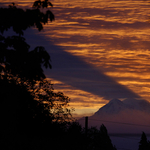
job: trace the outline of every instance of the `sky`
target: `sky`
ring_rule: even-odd
[[[139,0],[104,0],[106,1],[98,0],[73,0],[75,1],[67,0],[53,0],[51,1],[54,6],[51,10],[55,16],[55,21],[46,24],[43,31],[39,32],[35,29],[30,29],[25,32],[25,36],[32,47],[39,46],[44,46],[51,56],[52,70],[45,70],[46,75],[54,85],[54,89],[57,91],[61,91],[71,99],[70,106],[75,108],[74,116],[77,117],[94,114],[98,109],[114,98],[119,98],[122,100],[126,98],[131,98],[144,99],[150,101],[150,22],[150,2],[146,0],[141,1]],[[10,2],[16,2],[19,7],[27,7],[32,5],[33,0],[0,0],[1,3],[6,4],[10,4]]]

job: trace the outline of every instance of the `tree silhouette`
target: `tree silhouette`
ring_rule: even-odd
[[[88,128],[88,141],[89,145],[88,146],[89,150],[91,149],[96,150],[102,149],[105,150],[116,150],[115,146],[113,146],[108,134],[107,131],[106,127],[103,124],[101,125],[99,131],[97,128],[93,127],[92,126],[89,130]]]
[[[143,132],[141,136],[141,139],[139,143],[139,149],[137,150],[149,150],[150,148],[150,142],[148,141],[147,140],[146,134]]]
[[[43,72],[43,67],[47,68],[51,68],[50,61],[50,57],[46,50],[45,51],[44,47],[39,46],[37,47],[33,50],[29,50],[30,46],[26,43],[25,39],[23,36],[25,30],[31,27],[36,27],[40,32],[43,28],[43,25],[49,21],[47,20],[54,21],[54,17],[53,13],[47,7],[52,5],[48,0],[40,1],[41,0],[34,2],[33,7],[33,9],[28,9],[24,10],[20,8],[17,8],[15,4],[14,3],[7,8],[0,8],[0,45],[1,49],[0,54],[0,77],[2,78],[13,79],[18,80],[18,82],[27,82],[33,85],[37,81],[39,81],[45,79],[45,76]],[[9,36],[6,37],[2,34],[7,31],[11,28],[12,28],[14,32],[18,34],[19,35]],[[47,9],[45,13],[44,13],[40,11],[40,7],[46,8]]]
[[[1,142],[1,146],[3,145],[7,149],[46,149],[50,146],[49,143],[51,141],[56,144],[58,144],[53,141],[59,141],[59,137],[65,133],[66,126],[71,119],[72,121],[71,111],[73,110],[68,108],[68,104],[70,100],[67,96],[60,92],[55,92],[51,83],[46,77],[43,70],[44,67],[50,70],[51,66],[50,61],[50,56],[45,49],[46,48],[40,46],[36,47],[32,50],[30,50],[30,45],[26,43],[26,39],[23,37],[25,30],[31,27],[36,27],[40,32],[43,28],[44,24],[49,21],[53,21],[54,17],[53,13],[49,10],[49,6],[52,7],[53,5],[47,0],[38,0],[33,3],[33,8],[29,9],[23,9],[19,8],[13,3],[7,8],[0,8],[0,77],[0,97],[1,103],[0,108],[1,128],[0,132]],[[14,30],[14,35],[5,36],[4,34],[10,29]]]
[[[57,127],[60,128],[60,123],[70,121],[72,118],[71,113],[71,109],[68,109],[68,104],[70,100],[67,96],[60,92],[55,92],[50,81],[46,79],[46,77],[43,71],[43,67],[50,69],[51,67],[50,60],[50,56],[45,49],[46,48],[40,46],[36,47],[32,50],[30,50],[30,45],[26,44],[26,40],[23,36],[25,30],[31,27],[36,27],[40,32],[43,28],[43,25],[49,21],[53,21],[54,17],[53,13],[47,8],[54,6],[47,0],[42,1],[40,0],[34,2],[32,9],[23,9],[19,8],[13,3],[7,8],[0,8],[0,62],[0,83],[1,115],[0,115],[2,123],[3,129],[3,135],[6,134],[12,133],[12,136],[16,132],[20,133],[22,132],[27,134],[32,133],[32,135],[39,133],[43,134],[49,130],[49,132],[53,130]],[[4,32],[7,32],[11,27],[16,35],[4,36]],[[46,9],[44,12],[43,8]]]
[[[94,127],[92,127],[89,129],[88,130],[87,136],[86,137],[85,130],[85,129],[80,126],[77,122],[71,122],[71,123],[67,125],[68,126],[62,129],[64,129],[62,133],[61,131],[61,136],[59,136],[60,140],[59,145],[56,146],[55,149],[62,149],[71,150],[69,149],[76,150],[96,150],[101,150],[99,149],[106,150],[116,150],[116,149],[112,144],[110,139],[106,131],[107,131],[106,127],[103,125],[101,125],[100,129],[98,129]],[[67,140],[67,144],[66,142]]]

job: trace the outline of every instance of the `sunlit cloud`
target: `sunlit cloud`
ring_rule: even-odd
[[[62,92],[70,98],[69,107],[75,109],[75,112],[73,112],[73,116],[76,117],[84,116],[85,114],[87,115],[91,115],[95,113],[99,108],[105,105],[108,101],[107,101],[101,97],[94,95],[85,91],[79,90],[75,88],[60,81],[53,79],[49,79],[53,85],[55,92],[60,91],[58,92]]]

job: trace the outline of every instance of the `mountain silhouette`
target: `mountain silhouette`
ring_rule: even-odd
[[[128,99],[124,99],[126,100],[122,101],[118,99],[112,99],[111,101],[102,107],[96,112],[91,116],[88,117],[88,123],[89,127],[93,126],[99,128],[101,124],[104,124],[108,130],[109,133],[113,133],[134,134],[141,134],[142,132],[143,131],[149,133],[150,133],[150,104],[148,101],[144,100]],[[78,120],[81,125],[84,126],[85,122],[84,121],[84,117]]]

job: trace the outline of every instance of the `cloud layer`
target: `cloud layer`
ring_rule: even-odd
[[[43,45],[49,52],[51,56],[53,69],[49,71],[44,70],[48,77],[52,79],[59,84],[55,86],[57,90],[61,90],[67,94],[71,99],[72,105],[78,110],[77,113],[83,110],[83,114],[85,114],[85,109],[92,113],[111,99],[114,98],[123,98],[127,97],[129,98],[133,97],[142,98],[149,100],[150,96],[149,92],[150,90],[150,74],[149,76],[150,68],[150,46],[149,41],[150,37],[149,20],[150,9],[149,8],[149,1],[130,1],[132,0],[124,1],[110,0],[106,1],[96,0],[89,1],[52,0],[54,7],[52,10],[56,18],[55,22],[45,25],[44,31],[39,33],[33,32],[29,30],[26,34],[27,39],[32,46]],[[26,7],[31,5],[31,1],[28,0],[24,1],[15,0],[16,3]],[[4,3],[13,2],[9,0]]]

